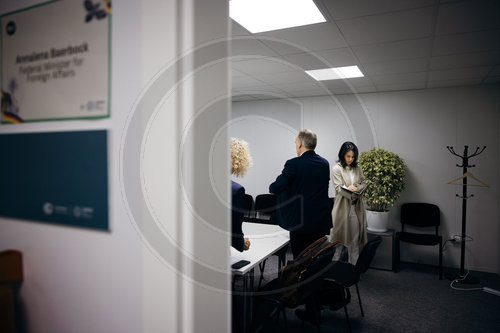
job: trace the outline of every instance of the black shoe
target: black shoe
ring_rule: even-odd
[[[306,321],[313,324],[319,324],[318,320],[314,312],[301,309],[296,309],[295,312],[296,316],[303,321]]]

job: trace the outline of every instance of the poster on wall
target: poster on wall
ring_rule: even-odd
[[[106,0],[64,0],[47,3],[1,16],[1,123],[15,123],[54,120],[97,118],[109,117],[110,73],[110,39],[111,3]]]
[[[12,218],[102,230],[108,230],[108,183],[107,150],[107,133],[104,129],[94,131],[83,131],[38,133],[0,134],[0,141],[2,160],[0,167],[0,216]]]

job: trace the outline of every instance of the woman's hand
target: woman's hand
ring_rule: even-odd
[[[245,237],[244,240],[244,250],[248,250],[250,247],[250,243],[249,239]]]
[[[349,185],[347,188],[348,190],[353,191],[357,191],[357,187],[353,185]]]

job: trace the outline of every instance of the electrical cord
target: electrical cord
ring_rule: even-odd
[[[498,290],[486,287],[468,288],[463,288],[455,287],[454,284],[465,280],[469,274],[470,271],[467,267],[467,272],[465,275],[453,280],[450,284],[450,288],[461,291],[476,291],[480,290],[497,296],[500,296],[500,291]],[[449,242],[454,242],[452,243],[459,242],[462,238],[462,236],[458,235],[453,235],[452,238],[446,240],[443,245],[443,252],[445,251],[445,247],[448,241]],[[473,241],[474,239],[470,236],[466,236],[462,239],[465,241]],[[467,261],[467,266],[469,266],[469,264]]]
[[[464,276],[454,280],[450,283],[450,287],[455,290],[466,291],[472,291],[481,290],[485,289],[483,287],[475,288],[462,288],[456,287],[452,284],[457,283],[463,281],[466,279],[469,273],[469,271],[467,268],[467,272]]]
[[[455,242],[460,242],[462,240],[462,236],[460,235],[455,235],[457,234],[451,236],[453,237],[448,241]],[[467,242],[468,241],[472,241],[474,240],[471,236],[465,235],[463,240]]]

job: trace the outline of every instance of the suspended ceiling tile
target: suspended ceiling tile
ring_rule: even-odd
[[[258,74],[277,73],[282,72],[295,71],[296,69],[290,65],[283,59],[280,57],[268,57],[264,58],[239,61],[231,63],[231,67],[241,72],[246,73],[251,75]]]
[[[352,1],[348,0],[338,1],[332,1],[327,0],[322,1],[332,17],[336,20],[338,20],[384,13],[389,12],[404,10],[420,7],[433,5],[435,1],[433,0],[400,0],[396,1],[392,0],[379,0],[375,1],[371,0],[360,0]]]
[[[431,38],[424,38],[422,39],[408,40],[395,42],[376,44],[359,46],[353,47],[353,50],[358,59],[363,63],[368,63],[406,59],[426,57],[430,55],[432,42]]]
[[[433,70],[442,69],[447,69],[463,67],[480,66],[484,66],[495,65],[500,64],[500,51],[491,51],[487,52],[471,53],[456,54],[443,56],[431,57],[429,69]]]
[[[257,39],[268,47],[272,49],[275,53],[281,55],[281,56],[291,54],[295,54],[307,52],[311,52],[310,50],[306,49],[302,46],[300,46],[286,40],[259,36]]]
[[[330,92],[326,91],[318,91],[312,90],[314,91],[304,91],[293,95],[293,97],[299,98],[302,97],[310,97],[321,96],[325,96],[330,94]]]
[[[360,87],[354,88],[356,87],[342,88],[333,88],[332,87],[331,92],[336,95],[352,94],[369,93],[375,92],[378,90],[373,86],[363,86],[365,87]]]
[[[372,86],[367,86],[355,87],[354,89],[356,93],[367,93],[376,92],[377,90],[375,86],[371,85]]]
[[[255,99],[262,100],[279,99],[287,98],[281,95],[270,94],[264,93],[266,94],[256,94],[251,96],[255,98]],[[290,97],[292,96],[287,96]]]
[[[460,86],[477,85],[481,83],[481,79],[479,78],[475,78],[477,79],[468,79],[450,80],[430,81],[427,83],[427,87],[430,88],[436,88],[447,87]]]
[[[304,53],[289,55],[284,55],[283,58],[292,64],[304,70],[318,69],[331,67],[330,65],[319,59],[317,54],[316,56],[313,51],[312,53]]]
[[[353,78],[344,80],[345,83],[350,86],[354,87],[358,87],[369,86],[373,85],[373,84],[372,80],[368,77],[361,77],[357,78]]]
[[[355,94],[357,93],[350,88],[333,88],[329,90],[331,91],[330,92],[335,95]]]
[[[256,35],[258,38],[263,37],[262,42],[274,49],[278,54],[283,55],[294,53],[298,53],[346,47],[345,42],[338,28],[333,24],[328,22],[287,29],[272,31]],[[274,39],[274,41],[265,40],[265,37],[270,37]],[[287,45],[291,43],[298,46],[298,48],[293,46]]]
[[[322,83],[325,87],[331,91],[338,89],[351,89],[347,83],[343,80],[330,80],[328,81],[322,81]]]
[[[302,71],[298,71],[294,72],[287,72],[279,73],[263,74],[256,76],[259,80],[271,85],[276,85],[290,83],[301,82],[312,82],[314,79],[304,72]]]
[[[264,44],[253,37],[233,37],[231,40],[231,56],[233,57],[250,56],[248,57],[262,56],[266,57],[273,56],[278,56],[276,52],[275,52]]]
[[[362,66],[364,70],[366,75],[372,75],[389,74],[411,72],[419,72],[426,71],[428,62],[427,58],[419,58],[415,59],[396,60],[388,62],[364,63]]]
[[[252,95],[253,96],[266,94],[270,94],[276,97],[276,96],[280,96],[285,97],[289,94],[285,91],[270,85],[262,85],[264,86],[254,87],[249,87],[244,89],[243,92],[246,94]]]
[[[358,65],[358,62],[355,57],[352,51],[348,48],[341,48],[337,49],[327,50],[322,51],[318,51],[318,54],[334,67],[338,67]]]
[[[487,74],[491,71],[492,67],[490,65],[485,67],[481,67],[463,68],[432,71],[428,72],[428,80],[431,81],[455,80],[468,79],[479,78],[481,79],[487,76]]]
[[[425,82],[411,82],[409,83],[388,84],[386,84],[376,85],[377,89],[379,92],[386,91],[394,91],[407,90],[424,89],[426,86]]]
[[[490,0],[488,1],[470,1],[451,3],[440,6],[438,16],[436,28],[436,34],[440,35],[461,33],[473,31],[495,29],[500,29],[500,2],[497,0]]]
[[[489,51],[500,50],[500,30],[491,30],[489,31],[474,32],[461,34],[440,36],[435,36],[434,46],[432,52],[433,56],[447,55],[451,54],[462,53],[480,52]]]
[[[242,88],[253,87],[257,87],[265,85],[265,83],[257,80],[255,78],[248,76],[240,76],[238,77],[233,77],[232,80],[232,87],[238,90],[238,89],[241,90]]]
[[[305,70],[320,69],[333,67],[352,66],[358,64],[348,48],[340,48],[342,49],[337,49],[321,51],[315,51],[307,53],[284,55],[283,58],[295,65]]]
[[[422,8],[373,16],[369,16],[339,21],[337,23],[346,39],[350,45],[358,45],[378,43],[408,39],[413,39],[432,36],[432,19],[433,7]]]
[[[372,75],[371,78],[377,87],[381,85],[393,85],[411,83],[425,83],[426,79],[426,72],[417,72],[415,73],[400,73],[396,74],[378,75]]]
[[[296,94],[302,92],[316,92],[325,94],[326,93],[326,89],[322,87],[322,86],[315,82],[300,82],[302,83],[287,84],[283,84],[275,85],[274,87],[281,90],[295,95]]]

